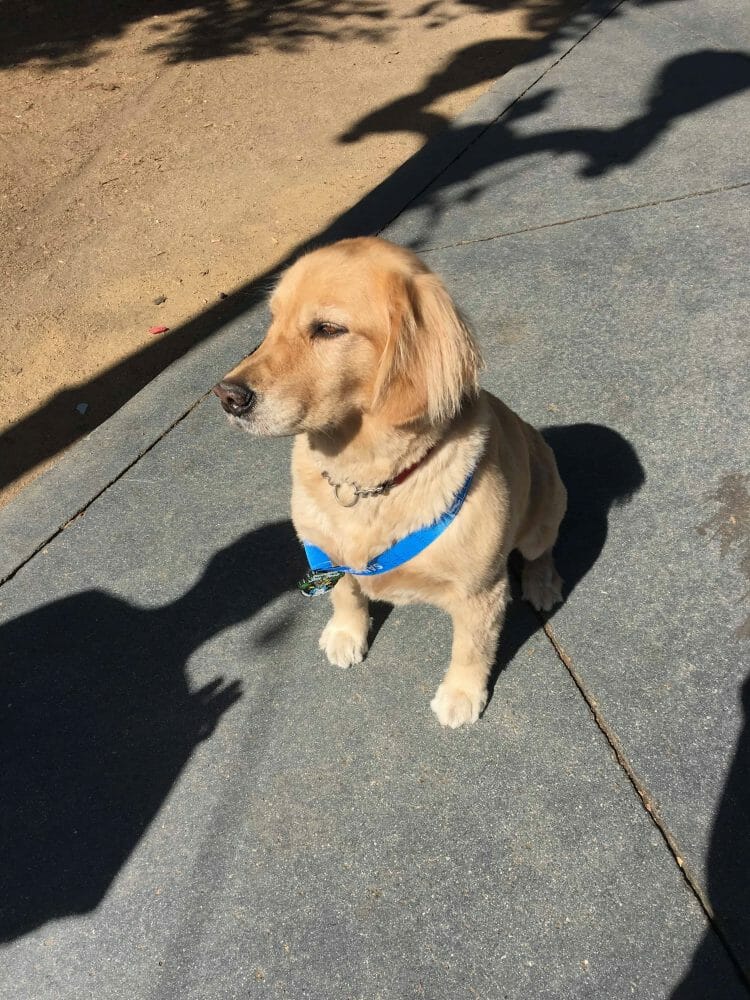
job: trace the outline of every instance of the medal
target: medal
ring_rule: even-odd
[[[339,579],[345,575],[342,571],[332,570],[310,570],[306,576],[298,582],[297,586],[301,593],[307,596],[312,597],[319,596],[328,592],[335,586]]]

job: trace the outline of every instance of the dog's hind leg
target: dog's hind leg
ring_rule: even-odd
[[[524,559],[521,575],[522,597],[538,611],[549,611],[558,603],[562,601],[562,579],[556,569],[553,558],[553,548],[557,537],[559,522],[547,523],[539,525],[518,543],[518,548]]]
[[[431,703],[431,708],[443,726],[454,728],[477,720],[486,703],[488,679],[493,663],[508,594],[507,578],[504,574],[491,590],[471,597],[461,595],[448,609],[453,620],[453,641],[451,663]]]
[[[555,567],[552,553],[567,504],[567,494],[558,472],[553,453],[539,438],[539,454],[532,466],[532,477],[533,515],[530,526],[516,544],[524,560],[521,576],[522,595],[536,610],[549,611],[562,600],[562,580]]]
[[[323,631],[318,644],[331,664],[343,668],[362,662],[368,648],[369,617],[367,600],[355,578],[346,574],[340,579],[331,592],[331,599],[333,606],[333,614]]]
[[[552,550],[548,549],[536,558],[531,560],[525,559],[521,574],[522,595],[536,610],[548,612],[558,603],[562,601],[562,580],[556,569],[553,559]]]

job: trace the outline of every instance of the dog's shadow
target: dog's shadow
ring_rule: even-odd
[[[593,423],[544,428],[541,433],[554,452],[561,476],[568,492],[568,505],[554,553],[556,565],[564,581],[563,598],[567,600],[575,588],[598,559],[606,542],[610,508],[626,505],[645,482],[645,473],[634,448],[621,434],[605,426]],[[544,619],[520,598],[520,555],[514,551],[509,564],[512,598],[509,603],[489,684],[489,706],[498,677],[532,635],[542,627]],[[373,601],[370,606],[372,622],[369,643],[371,647],[392,611],[392,605]]]
[[[555,562],[564,582],[564,601],[568,598],[599,557],[606,542],[610,509],[628,503],[645,482],[645,473],[633,446],[616,431],[596,423],[545,428],[541,433],[554,451],[561,476],[568,492],[568,506],[555,549]],[[520,558],[515,552],[509,566],[513,597],[508,607],[489,686],[489,701],[499,675],[533,634],[542,627],[542,617],[521,601],[519,581]]]

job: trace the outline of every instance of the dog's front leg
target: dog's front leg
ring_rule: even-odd
[[[331,664],[345,668],[362,661],[368,648],[369,617],[367,600],[355,578],[346,574],[337,583],[331,592],[331,598],[334,613],[320,636],[319,645]]]
[[[502,577],[491,590],[472,597],[462,597],[448,608],[453,621],[453,639],[451,663],[431,703],[431,708],[442,725],[455,728],[478,719],[487,699],[487,683],[493,663],[507,600],[508,588],[507,577]]]

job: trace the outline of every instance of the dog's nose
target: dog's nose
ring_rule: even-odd
[[[238,416],[247,413],[254,405],[256,398],[255,392],[246,387],[235,383],[223,381],[216,385],[213,390],[219,399],[223,408],[227,413]]]

